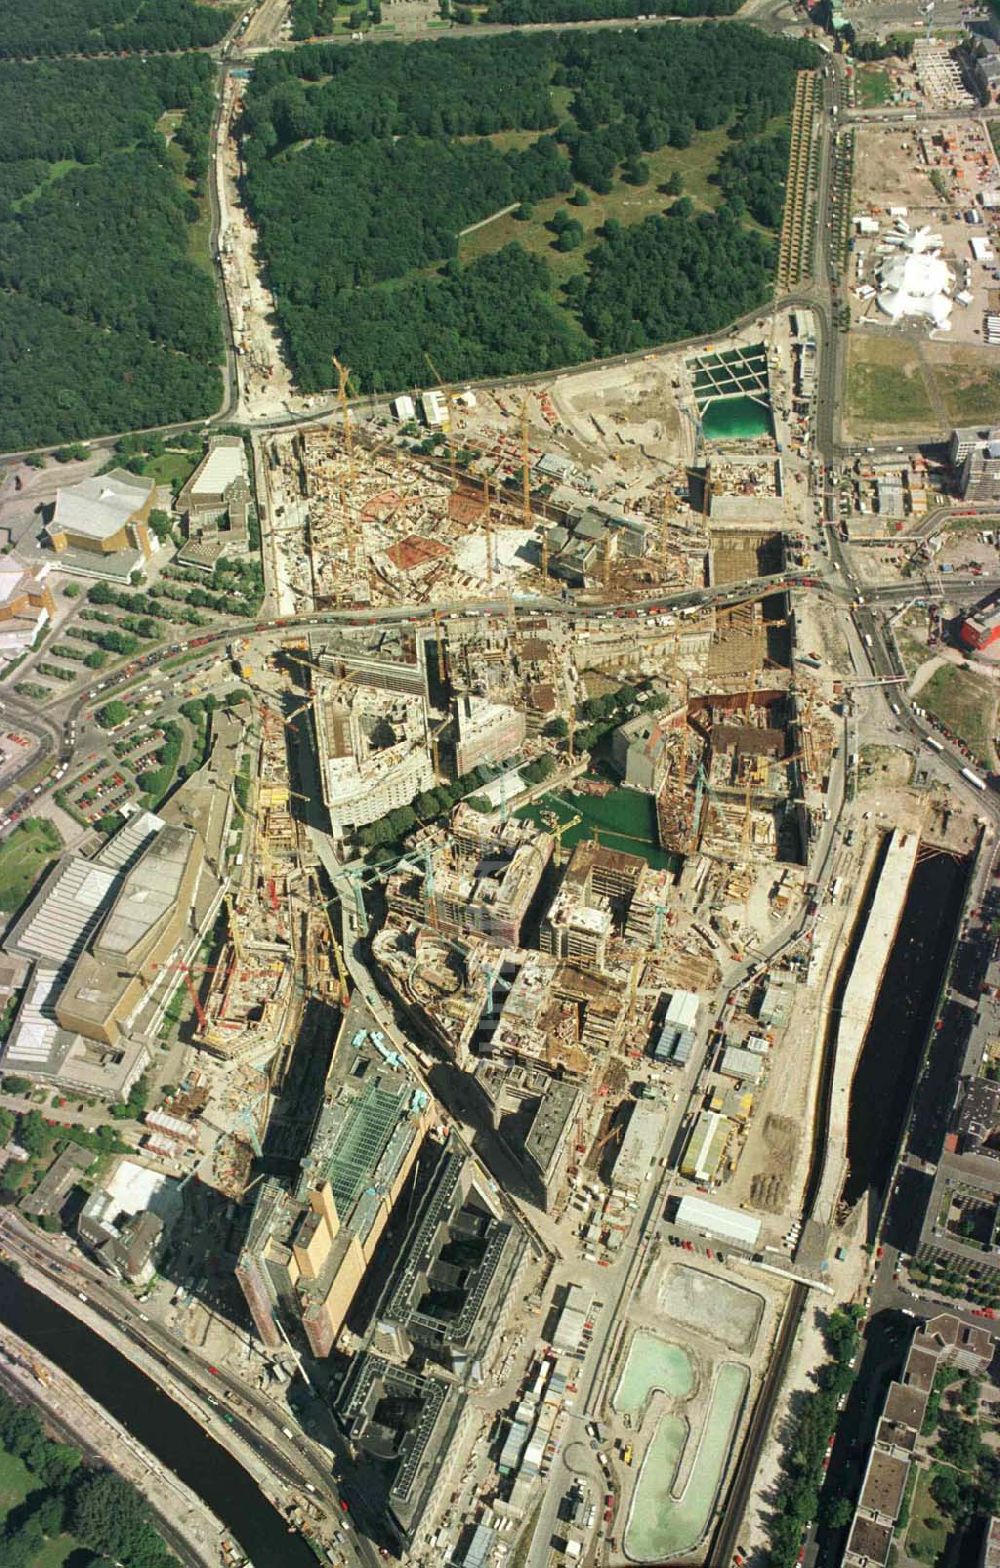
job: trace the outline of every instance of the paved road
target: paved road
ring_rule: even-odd
[[[133,1296],[109,1282],[106,1275],[27,1227],[13,1211],[7,1211],[0,1220],[0,1236],[6,1249],[65,1290],[85,1290],[88,1306],[158,1361],[169,1375],[163,1387],[169,1393],[171,1379],[197,1408],[198,1417],[214,1439],[228,1447],[229,1433],[236,1434],[273,1478],[274,1491],[290,1489],[304,1497],[309,1490],[334,1518],[340,1515],[340,1494],[331,1477],[331,1462],[326,1452],[301,1432],[291,1440],[284,1435],[282,1413],[259,1392],[223,1368],[210,1365],[192,1347],[143,1314]],[[354,1568],[376,1568],[378,1556],[366,1538],[353,1531],[339,1545]],[[232,1448],[233,1455],[246,1468],[246,1455],[238,1445]]]
[[[74,1424],[55,1405],[51,1398],[37,1393],[27,1382],[22,1382],[7,1366],[0,1363],[0,1383],[20,1404],[27,1396],[42,1407],[46,1429],[51,1429],[57,1438],[83,1452],[84,1456],[96,1465],[107,1466],[108,1454],[95,1444],[92,1438],[85,1429],[82,1417]],[[192,1551],[185,1536],[176,1530],[171,1520],[157,1506],[153,1498],[147,1496],[146,1500],[159,1532],[185,1568],[205,1568],[206,1558]]]

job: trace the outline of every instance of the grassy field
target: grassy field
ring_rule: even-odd
[[[31,1489],[32,1483],[31,1477],[25,1465],[17,1458],[0,1449],[0,1516],[4,1516],[13,1508],[20,1504]]]
[[[858,332],[851,335],[847,377],[847,421],[858,434],[879,434],[929,429],[937,424],[917,356],[903,340],[863,335]]]
[[[993,422],[1000,417],[1000,372],[995,367],[992,351],[955,345],[929,345],[931,351],[928,355],[939,392],[954,423]]]
[[[864,108],[880,106],[888,102],[891,94],[891,83],[888,74],[884,71],[876,68],[871,70],[862,70],[858,72],[857,85],[857,98],[859,106]]]
[[[924,1563],[933,1564],[940,1558],[948,1538],[949,1527],[930,1494],[929,1485],[931,1477],[929,1472],[921,1470],[914,1498],[912,1516],[906,1540],[906,1546],[909,1554]]]
[[[985,676],[949,664],[938,669],[921,689],[919,695],[920,704],[932,713],[969,747],[985,767],[993,768],[992,736],[994,731],[996,704],[996,689]]]
[[[25,1465],[16,1457],[0,1450],[0,1524],[11,1510],[19,1506],[34,1488],[36,1483]],[[68,1535],[62,1534],[47,1541],[41,1549],[31,1558],[28,1568],[61,1568],[73,1552],[79,1549],[77,1540]]]
[[[179,491],[200,460],[200,454],[184,450],[167,449],[161,456],[150,459],[145,465],[144,471],[146,475],[153,477],[161,484],[169,484]]]
[[[11,203],[13,210],[19,211],[35,202],[50,184],[64,177],[69,172],[86,166],[72,159],[64,159],[51,163],[42,181],[33,189]]]
[[[71,1535],[61,1534],[45,1543],[39,1552],[31,1559],[30,1568],[62,1568],[69,1558],[80,1550],[78,1543]]]
[[[610,218],[627,225],[637,223],[649,216],[666,213],[674,201],[660,189],[675,172],[681,175],[684,193],[700,211],[718,207],[722,192],[712,181],[722,154],[731,144],[726,127],[695,135],[687,149],[665,147],[644,156],[651,172],[648,183],[636,187],[616,178],[611,192],[604,197],[589,191],[589,205],[580,208],[570,204],[564,194],[535,203],[531,219],[522,222],[511,213],[487,224],[460,240],[459,255],[463,265],[515,241],[530,250],[544,255],[558,284],[586,270],[586,252],[597,239],[596,231]],[[564,207],[585,231],[584,243],[576,250],[564,253],[556,250],[556,236],[548,227],[556,211]],[[537,139],[537,132],[499,133],[489,138],[503,150],[525,147]],[[768,129],[776,129],[780,122],[776,120]],[[750,218],[745,220],[750,227],[757,227]]]
[[[896,621],[893,630],[904,667],[911,676],[930,655],[926,639],[926,613],[921,611],[911,611]]]
[[[58,854],[61,847],[61,839],[54,825],[45,819],[28,819],[20,824],[0,847],[0,909],[11,913],[23,903],[45,866]]]

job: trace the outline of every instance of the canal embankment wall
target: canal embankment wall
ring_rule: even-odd
[[[919,847],[919,833],[911,829],[895,829],[890,838],[864,930],[844,992],[836,1025],[835,1055],[829,1101],[828,1128],[822,1175],[812,1213],[813,1221],[831,1227],[847,1172],[847,1138],[852,1083],[886,966],[905,905]]]
[[[165,1467],[112,1416],[58,1366],[5,1326],[0,1337],[0,1380],[14,1397],[37,1406],[61,1439],[70,1438],[92,1460],[101,1461],[133,1484],[145,1497],[162,1534],[189,1568],[217,1568],[222,1559],[222,1541],[231,1539],[222,1524],[197,1495]]]

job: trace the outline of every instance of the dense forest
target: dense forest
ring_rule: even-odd
[[[741,221],[747,213],[770,231],[780,226],[788,139],[772,126],[789,108],[796,70],[815,61],[811,46],[770,37],[738,24],[706,24],[621,33],[540,33],[457,39],[353,51],[324,44],[266,56],[257,65],[244,112],[246,188],[293,369],[305,391],[329,385],[332,352],[350,362],[359,386],[382,390],[423,381],[428,351],[448,379],[539,369],[716,328],[760,303],[771,284],[772,244]],[[616,182],[646,183],[649,157],[662,148],[686,149],[701,132],[723,128],[730,134],[716,176],[722,207],[698,216],[689,198],[663,202],[663,213],[625,230],[613,220],[588,237],[576,219],[561,226],[556,249],[579,249],[583,267],[558,293],[547,261],[512,243],[463,267],[458,260],[460,231],[508,207],[528,214],[532,203],[575,190],[574,202],[611,192]]]
[[[292,37],[301,40],[333,33],[339,10],[339,0],[291,0]]]
[[[50,56],[143,50],[160,51],[212,46],[226,33],[235,12],[189,0],[4,0],[0,12],[0,58]]]
[[[756,233],[743,228],[729,209],[687,220],[656,216],[630,228],[609,224],[605,242],[592,257],[589,279],[579,281],[578,301],[583,325],[601,355],[637,350],[658,343],[716,330],[760,304],[770,284],[773,261],[772,245]]]
[[[640,15],[674,16],[683,18],[727,16],[737,11],[744,0],[490,0],[482,19],[489,23],[524,24],[547,22],[575,22],[616,18],[634,18]]]
[[[789,151],[789,136],[784,130],[779,135],[738,142],[725,153],[720,163],[718,180],[730,206],[739,214],[746,210],[764,227],[777,230],[781,224],[784,202],[784,187]]]
[[[212,412],[221,399],[221,337],[213,278],[188,255],[189,226],[199,218],[214,94],[214,70],[207,56],[189,55],[174,58],[17,64],[0,67],[0,86],[8,118],[0,151],[0,447],[10,449],[193,417]],[[183,184],[157,121],[168,107],[186,111],[175,138]]]

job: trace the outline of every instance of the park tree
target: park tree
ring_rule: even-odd
[[[582,226],[578,221],[570,220],[559,232],[556,243],[556,248],[561,252],[570,252],[577,249],[582,245],[584,237],[584,231]]]
[[[126,705],[115,698],[96,711],[95,717],[101,728],[112,729],[125,722],[129,716],[129,711]]]
[[[18,1118],[17,1129],[17,1141],[30,1155],[39,1156],[47,1154],[52,1138],[51,1130],[47,1127],[43,1118],[37,1110],[24,1113]]]
[[[162,543],[169,539],[171,534],[171,525],[168,513],[158,508],[153,508],[149,515],[149,527],[159,542]]]
[[[820,1518],[825,1527],[832,1530],[837,1530],[845,1528],[853,1516],[854,1508],[849,1498],[843,1494],[837,1493],[828,1499],[824,1498],[820,1508]]]

